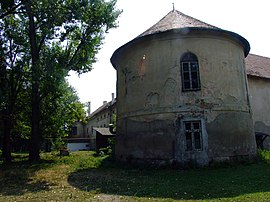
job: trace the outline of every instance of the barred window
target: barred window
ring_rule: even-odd
[[[200,90],[200,83],[199,66],[197,56],[194,54],[189,52],[184,54],[183,55],[181,59],[181,66],[182,84],[182,91],[196,91]]]

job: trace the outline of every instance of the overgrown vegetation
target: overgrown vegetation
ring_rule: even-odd
[[[266,150],[258,150],[258,155],[260,160],[266,163],[270,164],[270,152]]]
[[[152,169],[136,169],[121,165],[111,160],[111,156],[96,156],[94,152],[83,151],[72,153],[68,156],[62,157],[55,152],[41,154],[42,161],[37,164],[29,164],[27,160],[27,154],[13,154],[14,162],[9,165],[5,165],[0,162],[0,201],[110,201],[218,201],[270,201],[270,165],[269,163],[270,151],[259,151],[260,160],[257,164],[227,166],[226,168],[206,168],[186,170],[174,169],[162,169],[158,170]]]

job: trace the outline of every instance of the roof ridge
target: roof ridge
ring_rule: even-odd
[[[116,99],[110,101],[105,104],[104,104],[99,107],[93,112],[92,112],[88,118],[92,118],[94,116],[98,113],[102,111],[104,109],[113,105],[116,101]]]
[[[185,14],[177,10],[172,10],[165,16],[155,24],[148,29],[137,37],[138,38],[143,36],[150,35],[156,33],[163,32],[174,29],[188,28],[190,27],[205,28],[216,29],[220,29],[220,28],[204,22],[195,18]]]
[[[253,56],[262,57],[268,59],[270,59],[270,57],[260,55],[252,53],[249,53],[249,55]]]
[[[191,19],[195,19],[197,21],[207,25],[210,27],[217,29],[222,29],[220,28],[215,26],[200,20],[196,18],[190,16],[184,13],[177,10],[172,11],[175,12],[176,12],[187,17]]]

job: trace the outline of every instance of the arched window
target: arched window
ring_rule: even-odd
[[[201,89],[200,86],[200,82],[199,67],[198,60],[196,55],[190,52],[186,52],[188,53],[184,53],[181,58],[181,67],[182,85],[182,91],[197,91]]]

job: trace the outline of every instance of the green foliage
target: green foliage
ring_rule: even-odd
[[[56,89],[57,93],[49,92],[45,98],[41,101],[42,119],[42,125],[41,123],[43,138],[51,138],[52,140],[59,141],[64,137],[68,136],[70,131],[70,127],[74,124],[75,121],[83,121],[86,117],[85,110],[84,112],[83,104],[79,102],[79,99],[74,89],[68,85],[67,80],[63,80],[53,89]]]
[[[103,156],[112,155],[113,152],[112,147],[113,146],[109,146],[105,148],[100,148],[98,152],[99,157],[100,156]]]
[[[113,157],[114,155],[115,145],[116,141],[115,137],[111,137],[113,138],[108,138],[108,146],[104,148],[100,148],[98,152],[97,151],[97,156],[108,156],[108,155]]]
[[[20,0],[16,1],[0,1],[0,49],[1,53],[0,70],[1,75],[0,92],[0,129],[5,127],[4,121],[7,121],[12,127],[5,135],[10,137],[14,136],[26,139],[31,138],[31,152],[36,154],[29,156],[34,160],[38,160],[40,134],[45,138],[60,139],[68,134],[69,127],[75,120],[84,121],[85,117],[84,111],[82,105],[79,101],[74,90],[66,84],[65,78],[70,70],[74,70],[80,74],[92,70],[92,65],[96,60],[95,56],[100,48],[105,34],[108,30],[117,26],[116,21],[121,12],[115,8],[116,0],[85,0],[81,1],[69,0],[56,0],[24,1]]]
[[[58,164],[65,164],[70,166],[74,170],[91,169],[100,167],[102,163],[102,161],[108,157],[108,155],[107,155],[100,157],[96,157],[94,156],[94,152],[85,151],[81,151],[79,152],[71,152],[69,156],[60,157],[57,161]]]
[[[115,112],[112,117],[113,131],[116,131],[116,124],[117,118]]]
[[[56,151],[60,151],[60,150],[65,148],[66,146],[65,142],[63,141],[61,137],[57,137],[53,139],[52,142],[52,149]]]
[[[266,150],[263,150],[259,149],[258,151],[258,155],[259,159],[263,162],[268,163],[270,164],[270,151]]]

